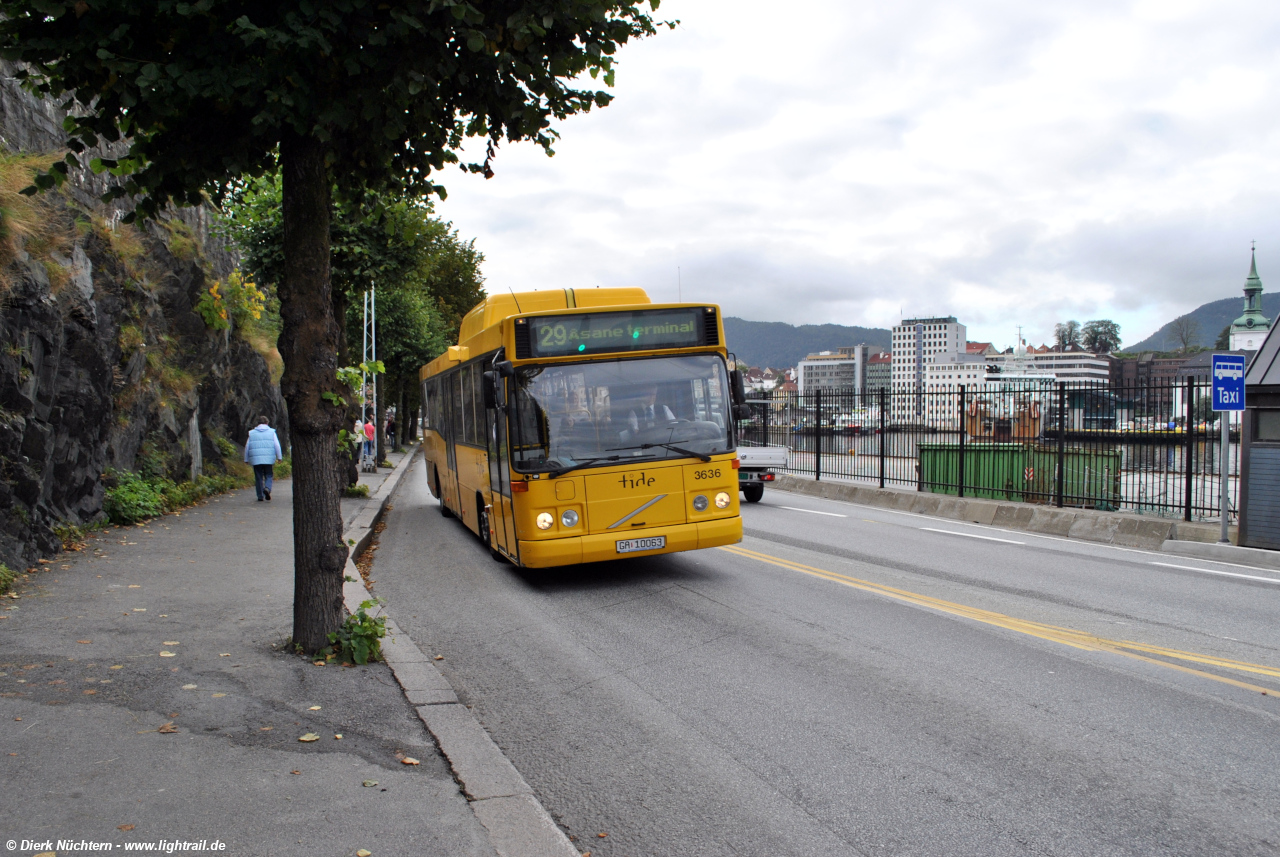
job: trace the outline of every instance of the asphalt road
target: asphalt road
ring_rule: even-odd
[[[737,547],[544,571],[523,571],[495,562],[458,522],[442,518],[419,466],[401,487],[383,535],[373,577],[393,616],[424,650],[436,652],[455,687],[581,850],[597,855],[1244,855],[1280,853],[1280,573],[1006,531],[770,491],[760,505],[744,506],[745,540]]]

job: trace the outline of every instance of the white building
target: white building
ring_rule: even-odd
[[[1060,352],[1055,351],[1041,352],[1028,351],[1020,344],[1014,355],[997,354],[988,358],[991,365],[1001,370],[1012,369],[1014,363],[1030,365],[1018,369],[1016,373],[1050,377],[1056,381],[1094,381],[1104,383],[1109,381],[1111,376],[1112,358],[1106,355],[1098,355],[1083,349]]]
[[[925,367],[941,356],[963,354],[966,349],[967,336],[966,327],[954,317],[906,319],[892,329],[892,377],[894,389],[901,391],[911,390],[916,385],[925,383]]]
[[[850,390],[861,393],[865,385],[866,367],[870,352],[869,345],[857,345],[808,355],[797,367],[799,393],[811,393],[818,389],[829,390]]]

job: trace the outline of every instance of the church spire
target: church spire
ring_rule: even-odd
[[[1263,286],[1256,267],[1256,241],[1251,247],[1251,266],[1244,288],[1244,313],[1232,323],[1230,330],[1230,350],[1258,350],[1270,327],[1270,321],[1262,312],[1262,298]]]

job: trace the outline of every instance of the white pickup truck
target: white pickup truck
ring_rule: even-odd
[[[737,452],[739,463],[739,481],[740,489],[749,503],[759,502],[763,495],[765,483],[774,481],[775,475],[772,468],[786,468],[788,459],[788,448],[778,446],[748,446],[738,445]]]

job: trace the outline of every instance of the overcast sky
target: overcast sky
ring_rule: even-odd
[[[665,0],[659,14],[682,24],[622,51],[613,105],[558,125],[563,138],[550,160],[531,145],[502,148],[493,180],[445,172],[449,197],[437,210],[483,251],[489,290],[638,285],[656,300],[684,299],[720,303],[726,313],[749,319],[889,327],[905,315],[954,315],[968,325],[969,338],[1011,346],[1019,323],[1033,342],[1051,339],[1056,320],[1110,318],[1120,322],[1125,342],[1136,343],[1168,320],[1209,300],[1242,295],[1251,240],[1258,240],[1259,273],[1269,290],[1280,285],[1280,2],[1167,0],[1031,3],[1020,0],[802,0],[784,4],[751,0]]]

